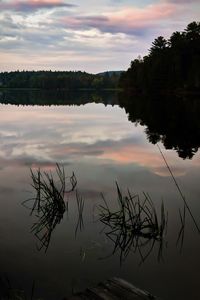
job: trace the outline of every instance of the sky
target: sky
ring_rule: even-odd
[[[167,38],[175,31],[181,31],[185,29],[188,23],[195,21],[200,21],[200,0],[101,0],[97,1],[91,0],[73,0],[69,1],[61,0],[0,0],[0,71],[31,70],[79,70],[94,73],[110,70],[126,70],[129,66],[131,61],[140,55],[143,56],[147,54],[153,40],[160,35]]]

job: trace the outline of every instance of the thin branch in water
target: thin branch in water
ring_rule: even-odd
[[[197,230],[200,235],[200,230],[198,225],[194,217],[188,204],[187,203],[187,202],[182,192],[174,175],[173,174],[173,173],[163,153],[159,145],[157,143],[157,146],[161,155],[172,178],[183,201],[185,206],[186,207],[188,212],[190,215]]]

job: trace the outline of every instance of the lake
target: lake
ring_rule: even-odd
[[[33,282],[35,282],[34,298],[61,299],[111,277],[121,277],[163,299],[194,299],[199,297],[200,258],[200,237],[194,221],[200,226],[200,191],[199,176],[200,172],[199,137],[195,132],[199,125],[199,102],[195,100],[191,105],[180,99],[161,106],[160,102],[146,102],[135,105],[110,92],[97,95],[87,92],[74,94],[50,92],[7,91],[0,94],[0,237],[1,244],[0,251],[1,278],[7,278],[13,287],[23,289],[30,296]],[[139,196],[142,202],[147,194],[151,197],[159,218],[161,205],[163,201],[166,215],[168,214],[167,230],[163,237],[161,254],[160,241],[142,240],[140,246],[122,250],[115,248],[115,243],[108,234],[110,229],[100,221],[100,205],[105,206],[103,196],[112,210],[117,210],[117,184],[123,196],[129,193]],[[65,195],[65,200],[68,204],[68,209],[56,224],[51,233],[48,247],[41,247],[41,242],[35,234],[32,226],[39,221],[36,213],[31,214],[32,200],[26,201],[36,196],[32,183],[30,168],[34,172],[40,171],[55,175],[56,163],[64,167],[68,182],[74,171],[77,182],[75,190]],[[180,209],[182,215],[184,205],[179,188],[187,201],[184,235],[178,238],[181,227]],[[76,189],[84,202],[81,225],[77,206]],[[157,142],[162,152],[160,153]]]

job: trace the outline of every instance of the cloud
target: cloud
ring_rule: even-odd
[[[14,0],[6,1],[0,1],[0,46],[1,50],[0,57],[0,70],[14,70],[19,69],[36,70],[40,69],[83,70],[94,73],[103,71],[108,68],[114,70],[127,69],[131,60],[140,55],[142,56],[146,54],[152,41],[161,34],[167,38],[171,35],[173,31],[182,30],[191,22],[200,18],[197,1],[193,5],[185,3],[172,0],[147,1],[138,3],[134,1],[135,5],[129,0],[123,1],[113,4],[107,0],[103,0],[95,3],[91,0],[86,0],[83,4],[80,0],[70,1],[77,4],[76,9],[67,9],[76,5],[68,4],[63,0],[40,0]]]
[[[164,0],[164,2],[172,3],[179,4],[180,4],[180,5],[185,3],[188,4],[192,4],[196,2],[197,3],[199,3],[199,0]]]
[[[61,7],[67,7],[69,8],[77,6],[73,4],[68,4],[60,0],[34,0],[24,1],[14,0],[16,1],[7,2],[3,2],[5,1],[0,2],[0,10],[8,10],[22,12],[30,12],[42,9],[47,9]]]
[[[168,19],[176,15],[179,9],[176,4],[170,3],[159,3],[157,4],[152,4],[142,8],[134,7],[126,7],[116,11],[105,13],[101,15],[97,15],[75,16],[69,16],[61,20],[62,24],[70,28],[76,29],[91,28],[98,28],[101,32],[120,33],[139,35],[145,30],[148,31],[149,26],[153,27],[157,26],[158,22]]]

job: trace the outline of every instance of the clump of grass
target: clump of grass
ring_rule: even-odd
[[[100,211],[100,221],[105,225],[107,237],[114,243],[114,248],[113,253],[120,251],[120,261],[126,258],[130,251],[138,251],[143,262],[151,252],[156,241],[160,242],[159,255],[159,259],[161,256],[162,244],[164,233],[167,227],[167,215],[164,209],[164,204],[161,205],[160,220],[158,218],[157,212],[153,203],[149,195],[144,192],[144,198],[142,201],[138,195],[132,195],[128,190],[128,195],[123,196],[118,184],[116,183],[117,188],[118,208],[116,211],[112,211],[109,207],[103,195],[102,196],[105,205],[99,205]],[[142,250],[143,246],[147,246],[150,242],[150,251],[143,255]]]
[[[34,172],[31,168],[31,172],[32,186],[36,192],[36,196],[23,202],[23,204],[29,203],[33,201],[33,205],[31,209],[31,215],[34,213],[38,220],[32,225],[31,232],[33,232],[40,242],[40,246],[37,248],[40,250],[44,247],[46,252],[47,251],[51,237],[51,235],[57,224],[59,224],[65,212],[68,208],[68,203],[65,198],[65,194],[70,192],[74,190],[76,186],[77,182],[74,172],[71,177],[69,177],[71,186],[66,192],[66,179],[64,167],[62,167],[58,164],[56,164],[56,180],[51,171],[50,173],[43,172],[39,169]]]

